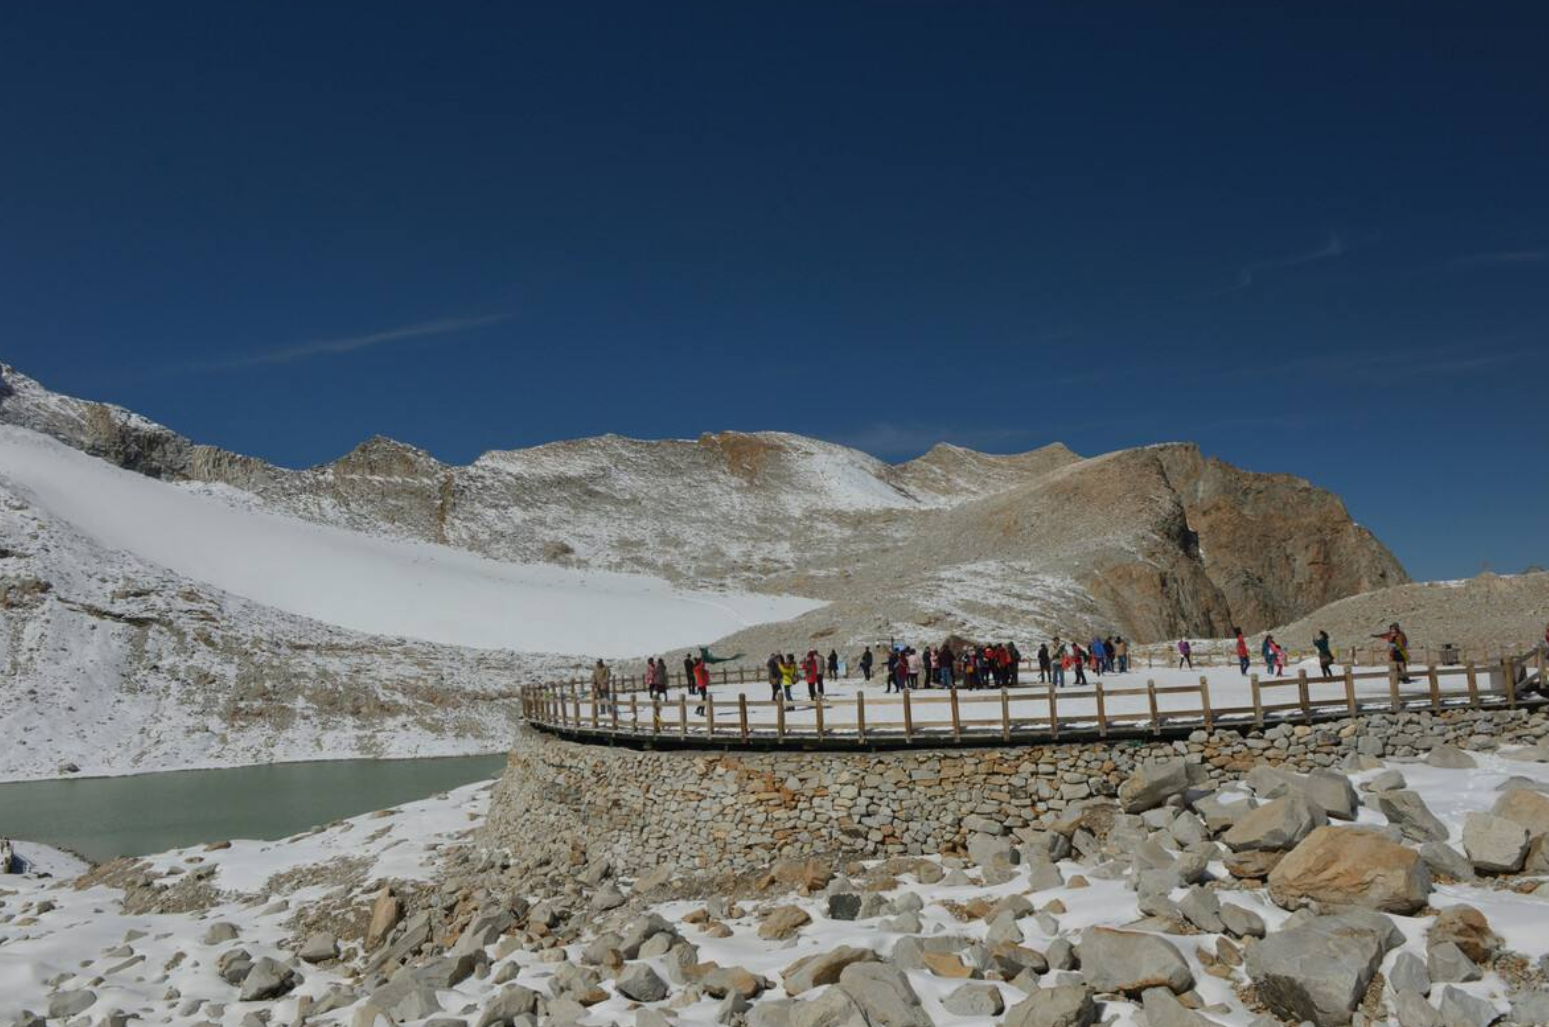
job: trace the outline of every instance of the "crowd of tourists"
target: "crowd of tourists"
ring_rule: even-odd
[[[879,647],[882,657],[867,645],[854,663],[864,684],[880,676],[886,694],[922,688],[965,689],[1011,688],[1023,684],[1023,655],[1014,642],[952,645],[951,641],[920,649],[898,642]],[[1085,644],[1056,636],[1040,645],[1027,670],[1031,684],[1032,667],[1036,667],[1036,683],[1057,687],[1089,685],[1089,677],[1130,672],[1130,643],[1120,635],[1095,636]],[[771,653],[764,663],[772,701],[794,701],[796,689],[803,687],[809,701],[825,695],[825,684],[850,677],[850,664],[832,647],[826,655],[813,648],[799,659],[794,653]],[[688,654],[682,659],[682,680],[702,704],[710,690],[712,657],[703,649],[699,655]],[[1386,642],[1389,660],[1408,684],[1408,638],[1396,622],[1372,637]],[[666,700],[673,677],[666,658],[651,657],[644,670],[644,683],[650,698]],[[1267,674],[1283,677],[1287,670],[1288,654],[1272,634],[1265,634],[1258,648]],[[1328,631],[1319,631],[1312,641],[1323,678],[1334,675],[1335,654]],[[612,671],[600,658],[593,669],[592,692],[598,702],[611,703]],[[1249,642],[1241,628],[1233,628],[1235,652],[1242,675],[1249,675],[1252,664]],[[1177,641],[1178,668],[1193,668],[1193,643],[1185,638]]]

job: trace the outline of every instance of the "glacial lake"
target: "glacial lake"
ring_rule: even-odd
[[[94,862],[231,839],[279,839],[324,823],[424,798],[472,782],[498,777],[505,766],[505,754],[481,756],[388,760],[366,759],[276,764],[234,768],[167,772],[118,777],[61,779],[0,784],[0,837],[24,839],[66,849]]]

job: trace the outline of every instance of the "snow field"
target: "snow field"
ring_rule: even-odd
[[[442,546],[379,538],[234,505],[203,490],[187,490],[112,466],[38,433],[0,425],[0,476],[40,506],[104,545],[270,607],[358,631],[484,649],[615,657],[705,643],[757,623],[787,619],[824,605],[812,599],[744,593],[687,591],[651,576],[504,563]]]

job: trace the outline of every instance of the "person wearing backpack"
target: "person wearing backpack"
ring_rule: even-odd
[[[1190,642],[1186,639],[1180,639],[1178,643],[1177,648],[1180,657],[1178,666],[1180,670],[1186,666],[1192,670],[1192,658],[1191,660],[1192,648]]]

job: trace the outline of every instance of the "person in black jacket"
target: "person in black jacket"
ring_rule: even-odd
[[[695,691],[695,681],[694,670],[695,662],[693,656],[690,654],[685,656],[683,663],[684,671],[684,679],[685,687],[691,692]]]
[[[827,657],[828,677],[833,680],[837,681],[839,677],[839,658],[836,650],[831,649]]]
[[[868,645],[859,659],[859,664],[863,675],[863,679],[868,682],[871,680],[874,657],[872,651]]]
[[[1051,670],[1051,657],[1047,643],[1040,645],[1037,655],[1039,670],[1039,683],[1048,683],[1052,681]]]

